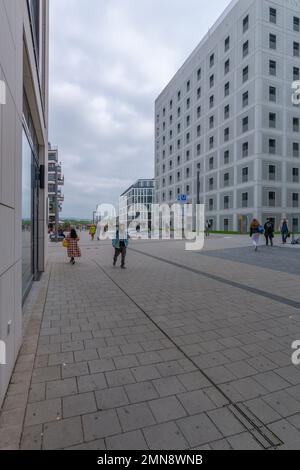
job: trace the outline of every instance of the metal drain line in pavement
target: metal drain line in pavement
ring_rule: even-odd
[[[225,398],[228,403],[224,405],[235,417],[253,437],[258,444],[260,444],[264,450],[275,449],[285,443],[277,436],[256,416],[242,403],[234,403],[228,395],[203,371],[200,368],[181,348],[151,317],[115,280],[110,275],[98,262],[94,260],[95,264],[114,285],[134,304],[161,333],[174,345],[176,349],[180,351],[184,357],[190,361],[219,393]],[[164,262],[165,260],[155,257],[153,258]],[[130,250],[142,254],[138,250]]]

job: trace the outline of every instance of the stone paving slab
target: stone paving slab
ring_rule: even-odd
[[[253,261],[244,263],[234,255],[224,257],[204,254],[193,256],[183,250],[182,242],[153,242],[131,243],[136,252],[129,249],[126,272],[111,266],[111,245],[105,242],[99,251],[90,250],[90,241],[83,249],[83,258],[73,267],[66,262],[62,247],[52,247],[47,272],[29,297],[27,308],[29,312],[23,345],[0,416],[0,449],[100,449],[263,449],[261,437],[254,432],[251,419],[255,417],[283,442],[282,448],[300,448],[300,369],[291,364],[291,342],[300,338],[300,310],[272,299],[270,294],[278,292],[288,299],[297,299],[295,277],[299,287],[300,274],[276,271]],[[250,285],[268,293],[268,298],[212,279],[188,270],[192,268],[236,280],[242,285]],[[249,413],[248,421],[239,420],[228,406],[232,404],[244,404]],[[176,261],[178,267],[165,262],[164,258]],[[146,257],[143,253],[153,255],[163,260]],[[222,250],[221,241],[217,238],[218,250]]]

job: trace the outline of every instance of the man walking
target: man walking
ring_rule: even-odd
[[[270,245],[273,246],[274,230],[274,226],[270,218],[268,218],[264,226],[264,231],[266,242],[266,246],[268,246],[270,240]]]
[[[112,244],[115,250],[113,262],[113,266],[116,266],[117,261],[119,256],[121,255],[121,268],[125,270],[125,260],[127,251],[128,243],[128,235],[124,225],[122,225],[117,229],[116,234],[116,238],[112,240]]]

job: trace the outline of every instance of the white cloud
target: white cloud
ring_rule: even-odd
[[[153,177],[154,157],[153,153],[154,143],[154,100],[227,5],[230,0],[120,0],[51,0],[50,97],[50,141],[59,146],[65,174],[65,199],[63,216],[90,217],[96,205],[103,202],[115,202],[122,191],[139,177]]]

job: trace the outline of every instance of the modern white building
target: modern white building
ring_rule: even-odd
[[[151,219],[152,204],[154,203],[154,192],[155,184],[154,179],[139,179],[131,186],[127,190],[123,192],[119,199],[119,215],[120,221],[127,220],[129,224],[134,219],[138,219],[138,224],[143,228],[148,230]],[[131,214],[130,208],[134,207],[135,211]]]
[[[40,272],[44,270],[46,260],[47,198],[48,104],[48,0],[0,0],[0,80],[2,93],[5,89],[5,99],[1,98],[0,109],[0,346],[5,345],[6,364],[2,364],[0,359],[0,407],[4,397],[22,341],[23,314],[22,304],[34,280],[38,280]]]
[[[49,145],[48,148],[48,218],[49,224],[59,224],[59,217],[62,210],[62,205],[64,201],[64,196],[62,192],[62,187],[64,184],[64,178],[62,170],[62,166],[59,160],[59,152],[58,147]]]
[[[175,203],[178,195],[188,195],[191,202],[205,203],[206,218],[212,222],[214,230],[247,231],[253,216],[263,221],[268,217],[272,218],[277,229],[283,217],[287,217],[294,231],[300,231],[300,107],[292,104],[292,82],[300,79],[300,0],[234,0],[189,57],[157,99],[155,106],[155,161],[156,203]]]

